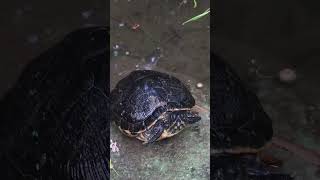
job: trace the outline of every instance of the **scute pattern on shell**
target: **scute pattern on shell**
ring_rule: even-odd
[[[119,81],[116,87],[111,91],[111,110],[113,113],[112,119],[115,120],[116,124],[123,129],[133,132],[137,132],[144,129],[158,118],[165,111],[172,108],[190,108],[195,105],[195,101],[188,89],[181,81],[174,77],[164,73],[148,70],[138,70],[132,72],[126,77]]]
[[[236,147],[252,148],[255,149],[260,148],[265,145],[266,142],[270,140],[273,134],[272,122],[268,115],[264,111],[256,95],[246,88],[232,68],[223,61],[220,57],[214,56],[213,59],[213,94],[211,102],[212,111],[211,115],[212,117],[210,126],[212,130],[211,139],[211,146],[215,149],[230,149]]]
[[[89,179],[109,179],[109,106],[108,102],[109,82],[108,64],[106,63],[108,47],[107,48],[108,29],[104,27],[92,27],[75,31],[66,36],[64,40],[35,59],[24,70],[16,84],[6,95],[0,104],[1,121],[0,132],[0,141],[1,145],[0,158],[1,179],[68,179],[72,180]]]

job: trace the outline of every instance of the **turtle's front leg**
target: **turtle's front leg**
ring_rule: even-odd
[[[198,114],[197,112],[194,112],[190,110],[176,110],[178,111],[173,111],[169,112],[166,121],[166,131],[164,132],[168,132],[166,134],[167,137],[170,137],[178,133],[183,130],[186,126],[186,125],[195,123],[201,120],[201,118]]]
[[[164,125],[162,120],[158,120],[154,125],[149,128],[144,132],[140,134],[137,138],[143,141],[145,142],[143,144],[151,143],[154,142],[159,139],[164,131]]]

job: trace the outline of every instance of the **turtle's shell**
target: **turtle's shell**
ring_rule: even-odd
[[[218,150],[222,150],[222,149],[233,152],[254,151],[264,146],[273,136],[272,122],[268,115],[264,111],[256,95],[248,89],[245,86],[232,68],[218,56],[213,56],[213,88],[212,92],[213,94],[211,104],[212,109],[211,130],[211,148]]]
[[[42,54],[31,62],[22,73],[15,85],[4,97],[0,104],[0,115],[1,119],[0,130],[0,159],[1,179],[109,179],[109,116],[107,95],[109,91],[109,67],[106,62],[108,47],[108,29],[104,27],[91,27],[75,31],[66,36],[62,41]]]
[[[195,105],[195,101],[189,90],[180,80],[170,75],[160,72],[149,70],[137,70],[132,72],[126,77],[119,81],[115,88],[111,91],[111,103],[112,101],[111,110],[113,119],[122,130],[127,130],[133,134],[144,130],[156,120],[161,114],[169,109],[191,108]]]

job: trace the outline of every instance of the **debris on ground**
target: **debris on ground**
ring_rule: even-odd
[[[110,146],[111,152],[119,152],[119,149],[117,145],[117,142],[112,142],[114,141],[110,140]]]

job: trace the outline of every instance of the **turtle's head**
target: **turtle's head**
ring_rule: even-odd
[[[189,110],[180,110],[174,111],[170,113],[170,120],[176,122],[177,122],[181,121],[186,123],[187,124],[192,124],[197,122],[201,120],[201,117],[200,117],[198,112],[194,111],[187,109]]]
[[[165,118],[167,118],[165,122],[167,122],[166,129],[167,132],[172,136],[178,133],[182,130],[188,125],[193,124],[201,120],[201,118],[198,113],[199,112],[192,111],[188,109],[189,110],[179,110],[168,112],[168,116]]]

